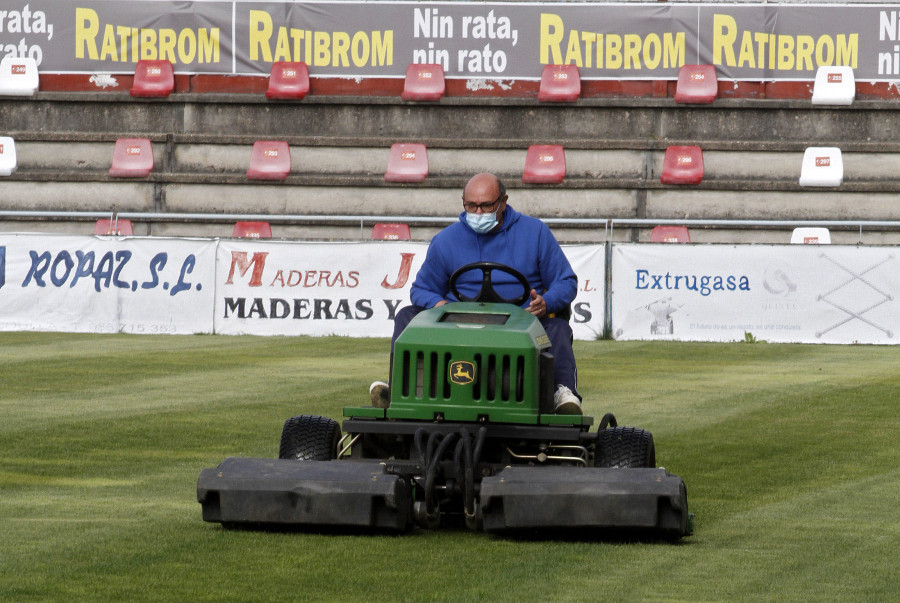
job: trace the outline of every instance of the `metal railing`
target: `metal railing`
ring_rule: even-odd
[[[85,221],[109,218],[114,226],[120,218],[143,222],[195,222],[216,223],[246,221],[267,221],[271,223],[292,224],[360,225],[360,239],[368,238],[364,229],[377,223],[390,222],[425,225],[448,225],[458,220],[456,216],[339,215],[188,213],[149,212],[0,210],[0,219],[20,220],[29,219],[41,220],[52,219]],[[651,228],[658,225],[679,225],[702,228],[747,229],[784,229],[802,227],[818,227],[858,231],[861,243],[864,230],[900,230],[900,221],[886,220],[728,220],[706,219],[651,219],[629,218],[549,218],[540,218],[550,226],[564,226],[582,228],[603,228],[606,240],[612,240],[615,228]]]
[[[0,210],[0,218],[17,219],[36,219],[57,218],[69,220],[87,220],[106,219],[115,220],[115,211],[61,211],[17,210]]]
[[[436,216],[432,217],[412,216],[346,215],[342,216],[330,215],[316,215],[230,214],[117,212],[117,218],[141,221],[178,222],[211,222],[266,221],[273,223],[310,223],[354,225],[359,223],[360,231],[360,238],[365,238],[365,227],[379,223],[390,222],[431,225],[451,224],[459,219],[455,216],[449,217]],[[609,219],[542,218],[549,225],[588,226],[603,227],[605,233],[609,231]]]

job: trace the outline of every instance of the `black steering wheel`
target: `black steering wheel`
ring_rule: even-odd
[[[503,264],[492,262],[479,261],[465,265],[454,271],[449,280],[449,289],[460,301],[490,303],[509,303],[520,307],[530,296],[531,288],[526,278],[518,271]],[[512,299],[503,298],[494,290],[491,280],[491,274],[494,270],[506,273],[517,279],[523,288],[523,295]],[[482,286],[477,295],[471,298],[460,294],[456,286],[456,282],[461,275],[472,270],[480,270],[482,274]]]

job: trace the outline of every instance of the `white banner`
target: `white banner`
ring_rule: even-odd
[[[612,329],[615,339],[738,341],[752,338],[774,342],[895,344],[900,330],[900,314],[895,300],[900,294],[900,273],[895,248],[798,245],[765,246],[761,245],[725,246],[615,244],[612,251]]]
[[[122,238],[36,234],[1,234],[0,239],[0,297],[2,304],[0,315],[0,331],[35,331],[159,333],[212,333],[212,310],[215,288],[214,257],[215,241],[159,238]]]
[[[396,310],[409,303],[409,288],[427,251],[427,243],[399,242],[319,243],[237,240],[224,241],[157,238],[118,238],[38,234],[1,234],[0,239],[0,330],[155,333],[220,333],[224,334],[390,336]],[[613,244],[612,249],[611,327],[615,339],[659,339],[736,342],[748,338],[778,342],[895,344],[900,327],[895,299],[900,295],[900,281],[895,248],[797,245],[754,245],[730,246]],[[577,339],[593,339],[603,332],[605,289],[604,247],[600,245],[563,246],[579,278],[571,321]]]
[[[409,287],[424,258],[427,244],[402,242],[318,243],[235,240],[222,240],[217,255],[217,292],[215,304],[215,331],[221,334],[391,336],[396,309],[409,304]]]
[[[225,334],[287,335],[333,335],[387,337],[393,333],[393,318],[398,309],[409,304],[409,289],[425,257],[427,243],[400,242],[316,243],[229,240],[220,242],[217,255],[217,289],[215,313],[215,332]],[[592,339],[602,331],[605,288],[603,246],[565,246],[564,250],[579,277],[579,293],[573,305],[572,326],[578,339]]]
[[[572,304],[572,315],[570,321],[575,339],[592,340],[602,336],[605,322],[606,268],[605,249],[603,245],[563,245],[563,250],[578,277],[578,289],[576,297]]]

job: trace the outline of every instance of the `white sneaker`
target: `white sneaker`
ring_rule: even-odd
[[[581,400],[567,387],[563,385],[559,385],[557,390],[554,395],[554,413],[566,415],[582,415]]]
[[[373,407],[380,408],[388,408],[390,404],[390,391],[389,386],[386,382],[376,381],[370,385],[370,400]]]

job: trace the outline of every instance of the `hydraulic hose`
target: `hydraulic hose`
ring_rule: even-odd
[[[462,427],[461,432],[461,440],[463,444],[465,466],[463,483],[464,497],[464,512],[467,518],[473,518],[475,514],[474,460],[473,459],[473,449],[472,442],[466,429]]]
[[[470,518],[474,517],[476,492],[475,483],[475,472],[482,455],[487,436],[487,428],[481,425],[474,439],[466,427],[461,427],[458,433],[450,433],[443,435],[438,432],[429,433],[423,427],[415,431],[414,440],[416,448],[425,468],[425,482],[424,486],[425,510],[428,515],[434,514],[436,508],[435,499],[435,484],[439,471],[441,461],[447,454],[451,445],[455,444],[452,463],[455,476],[462,490],[465,515]]]
[[[473,466],[477,466],[480,463],[484,445],[486,440],[487,432],[487,427],[481,426],[478,431],[474,449]]]
[[[424,458],[424,466],[426,469],[430,466],[433,454],[438,441],[442,437],[440,433],[435,431],[430,434],[427,441],[426,450]]]
[[[427,430],[423,428],[418,428],[414,434],[414,442],[416,449],[419,458],[423,460],[423,466],[427,468],[427,463],[425,463],[425,439],[428,434]]]
[[[425,493],[426,513],[429,515],[433,514],[435,509],[434,502],[434,484],[438,471],[441,458],[458,437],[456,433],[448,433],[441,441],[436,450],[427,469],[425,485]],[[434,436],[438,435],[436,431],[429,439],[429,445]]]
[[[462,484],[464,477],[463,453],[464,438],[461,436],[459,440],[456,444],[454,452],[453,465],[456,479],[459,484]]]
[[[464,470],[465,470],[463,454],[463,448],[469,439],[469,431],[464,427],[460,427],[459,434],[460,439],[457,444],[456,451],[457,454],[454,460],[457,473],[457,478],[460,484],[462,485],[464,481]]]

